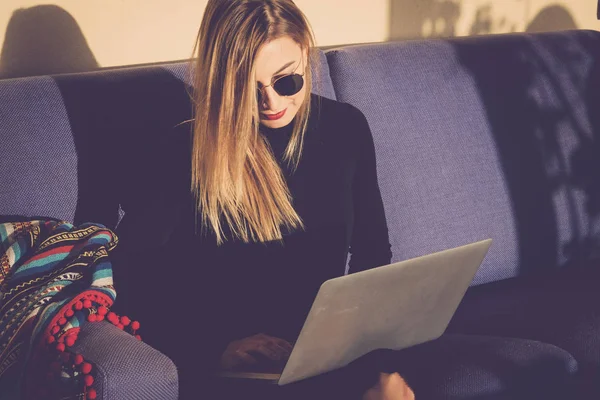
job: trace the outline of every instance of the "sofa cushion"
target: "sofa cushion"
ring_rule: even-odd
[[[589,258],[600,253],[600,119],[600,84],[600,33],[589,30],[531,35],[523,34],[441,40],[413,41],[353,46],[330,50],[327,54],[337,99],[354,105],[364,112],[372,129],[377,153],[379,179],[386,210],[395,262],[490,237],[494,242],[473,283],[477,284],[535,272],[539,269],[555,269],[576,260]]]
[[[436,340],[401,351],[388,361],[388,371],[398,370],[414,390],[417,398],[430,399],[479,399],[494,400],[507,399],[516,400],[572,398],[573,379],[578,370],[577,362],[571,354],[561,348],[543,342],[506,337],[463,335],[453,335],[447,334]]]
[[[585,383],[595,385],[584,389],[600,398],[600,352],[600,269],[598,263],[567,269],[542,276],[511,279],[470,288],[458,308],[446,332],[517,337],[541,341],[559,346],[574,356],[579,365],[579,375]]]
[[[78,186],[78,167],[76,145],[74,141],[67,114],[59,89],[49,76],[23,79],[0,80],[0,215],[31,215],[48,216],[73,221],[77,202]]]

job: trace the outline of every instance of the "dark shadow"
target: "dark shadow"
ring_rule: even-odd
[[[579,245],[594,258],[600,259],[600,152],[600,140],[599,136],[600,128],[600,55],[595,60],[590,72],[590,77],[586,87],[585,97],[587,110],[590,120],[591,129],[595,135],[582,137],[582,146],[572,154],[571,162],[574,178],[572,183],[586,194],[585,206],[592,218],[588,223],[589,236]]]
[[[79,26],[73,17],[66,11],[58,6],[50,5],[42,5],[33,7],[15,10],[8,24],[4,42],[0,56],[0,78],[10,78],[89,71],[99,68],[99,66]]]
[[[169,153],[175,144],[170,141],[175,137],[184,138],[185,133],[180,135],[189,125],[176,128],[179,124],[191,118],[191,107],[188,95],[189,87],[165,67],[145,67],[80,74],[70,74],[53,77],[61,93],[72,131],[78,160],[78,199],[74,219],[75,224],[90,221],[98,222],[115,229],[119,218],[119,204],[126,213],[128,208],[147,208],[153,202],[167,201],[168,188],[162,187],[158,183],[174,183],[175,177],[186,176],[187,164],[179,165],[180,156]],[[147,221],[152,225],[161,223],[163,216],[155,215],[156,221]],[[183,169],[174,172],[175,165]]]
[[[191,102],[188,95],[190,88],[167,68],[148,67],[56,76],[53,78],[60,91],[72,131],[77,155],[78,198],[74,219],[75,225],[88,221],[99,222],[114,230],[119,219],[119,208],[126,213],[115,231],[120,242],[113,254],[113,275],[118,295],[115,312],[123,303],[133,308],[139,320],[144,321],[148,332],[160,332],[160,323],[144,304],[150,294],[139,288],[136,282],[148,273],[143,263],[119,264],[121,250],[135,253],[142,237],[150,249],[157,247],[172,230],[178,218],[180,200],[189,194],[188,183],[189,165],[185,150],[189,147],[189,124],[183,123],[191,118]],[[150,334],[145,340],[150,344],[156,338]]]
[[[590,99],[598,89],[598,71],[590,68],[600,58],[596,49],[599,39],[583,33],[548,33],[534,37],[503,35],[489,38],[483,43],[475,38],[452,41],[461,64],[472,76],[475,81],[494,136],[511,201],[518,235],[520,267],[522,273],[561,268],[569,264],[577,264],[598,255],[598,226],[600,202],[600,149],[598,141],[597,109],[600,105],[597,99]],[[582,89],[596,87],[586,101],[583,97]],[[588,115],[579,108],[584,104],[591,108]],[[596,125],[590,128],[590,122],[595,120]]]
[[[475,19],[471,27],[470,31],[470,35],[475,36],[475,35],[488,34],[492,32],[493,23],[492,16],[492,8],[491,4],[487,4],[478,8],[476,12]]]
[[[545,269],[555,265],[557,257],[557,230],[552,199],[551,187],[544,166],[543,152],[535,135],[541,121],[542,110],[528,97],[527,92],[537,72],[534,68],[521,60],[521,54],[509,39],[504,43],[499,39],[486,39],[490,45],[486,46],[479,45],[476,39],[453,42],[460,62],[472,75],[478,87],[480,97],[485,108],[497,147],[512,205],[518,236],[520,251],[520,269]],[[543,117],[555,121],[551,114]]]
[[[428,37],[450,37],[455,36],[455,30],[456,24],[460,15],[460,0],[390,0],[390,27],[389,40],[406,39]]]
[[[577,26],[573,18],[568,9],[558,5],[554,5],[545,8],[539,12],[527,27],[525,31],[531,33],[538,32],[559,31],[577,29]]]

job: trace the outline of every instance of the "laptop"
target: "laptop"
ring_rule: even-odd
[[[219,372],[218,377],[266,382],[282,386],[343,367],[360,357],[374,350],[381,349],[399,350],[439,338],[445,330],[489,249],[492,240],[488,239],[459,247],[328,280],[322,284],[288,360],[279,371],[259,372]]]

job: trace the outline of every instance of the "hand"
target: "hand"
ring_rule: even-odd
[[[220,361],[220,367],[224,370],[231,370],[244,365],[256,365],[260,361],[265,359],[275,362],[285,360],[289,357],[293,346],[285,340],[269,336],[261,333],[247,338],[231,342],[222,355]]]
[[[414,400],[415,396],[412,390],[398,373],[389,374],[385,373],[381,373],[378,383],[367,391],[363,396],[362,400]]]

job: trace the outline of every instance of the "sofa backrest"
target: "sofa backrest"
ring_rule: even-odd
[[[405,259],[487,238],[493,238],[492,246],[474,281],[478,284],[542,270],[559,268],[571,263],[600,256],[600,36],[596,31],[573,31],[533,35],[519,34],[445,40],[415,41],[345,47],[328,51],[327,56],[337,100],[355,105],[365,113],[373,133],[376,147],[379,178],[389,226],[394,260]]]
[[[53,79],[47,76],[0,81],[0,215],[28,215],[51,216],[72,221],[77,201],[77,154],[65,107],[58,88]]]
[[[600,33],[591,30],[530,35],[520,34],[446,40],[417,41],[351,46],[320,53],[319,74],[314,92],[355,105],[365,113],[373,132],[377,152],[379,177],[396,261],[490,237],[495,241],[473,284],[478,284],[540,270],[559,268],[573,262],[598,257],[600,237],[600,126],[599,71]],[[123,68],[82,74],[2,80],[0,86],[0,214],[51,216],[76,222],[92,221],[115,227],[119,219],[119,200],[114,184],[118,171],[113,160],[135,154],[127,168],[146,168],[135,161],[144,151],[144,141],[165,135],[189,115],[185,62],[145,67]],[[151,180],[152,173],[139,174]]]
[[[121,216],[115,178],[119,173],[115,160],[131,160],[127,166],[133,169],[147,167],[136,162],[136,157],[142,157],[145,150],[144,142],[167,135],[173,127],[190,117],[188,63],[171,63],[162,65],[102,70],[96,72],[4,80],[0,80],[0,192],[0,215],[47,216],[80,223],[88,221],[102,223],[113,229]],[[314,92],[330,98],[335,98],[324,53],[319,50],[316,59]],[[139,179],[152,179],[152,173],[139,173]]]

